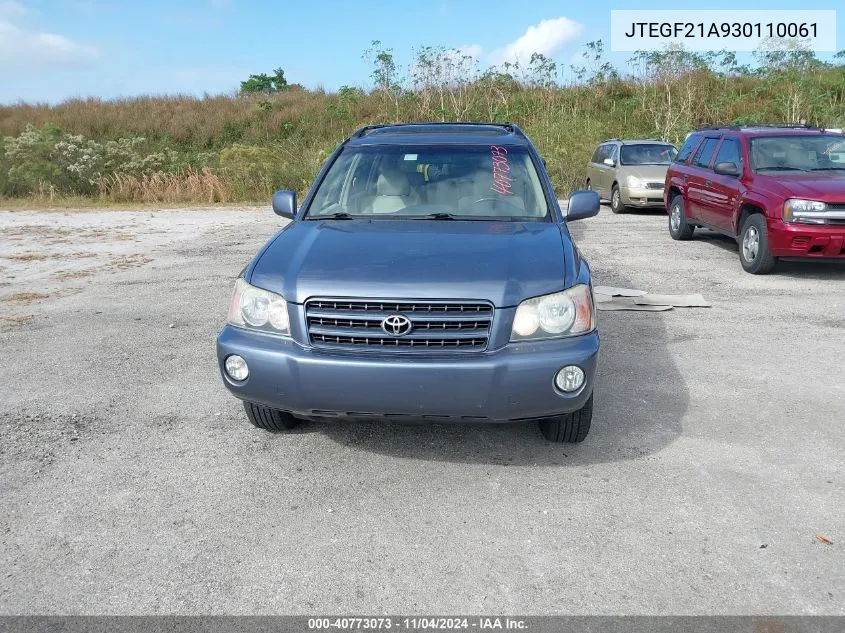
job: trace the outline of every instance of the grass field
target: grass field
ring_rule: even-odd
[[[559,194],[564,194],[583,183],[586,162],[599,140],[611,137],[661,138],[678,144],[689,130],[703,124],[755,122],[806,122],[828,127],[845,127],[845,65],[819,62],[811,53],[770,54],[757,69],[737,66],[729,55],[697,55],[683,51],[636,54],[642,71],[623,77],[603,60],[601,48],[592,47],[583,67],[576,69],[577,81],[561,86],[556,63],[539,55],[528,68],[511,67],[480,72],[466,58],[458,59],[449,51],[424,48],[413,68],[401,77],[387,52],[374,63],[372,90],[344,87],[333,93],[295,88],[276,94],[195,97],[185,96],[143,97],[116,100],[76,99],[53,105],[20,103],[0,107],[0,199],[6,207],[16,198],[37,206],[84,206],[91,204],[149,203],[169,205],[267,200],[273,189],[290,188],[304,192],[319,167],[338,142],[360,125],[398,121],[511,121],[523,127],[542,152]]]

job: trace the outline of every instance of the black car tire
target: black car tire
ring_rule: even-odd
[[[618,185],[614,184],[612,188],[610,204],[612,212],[615,214],[620,214],[625,212],[626,208],[622,203],[621,198],[621,194]]]
[[[283,431],[291,429],[298,425],[300,421],[289,413],[249,402],[244,401],[243,405],[249,421],[255,426],[262,429],[270,431]]]
[[[539,424],[541,432],[546,439],[552,442],[575,443],[582,442],[587,436],[590,429],[593,409],[593,393],[581,409],[564,415],[542,420]]]
[[[671,200],[668,213],[668,226],[671,237],[676,240],[690,240],[693,236],[695,227],[687,222],[684,212],[684,203],[682,195],[678,194]],[[673,227],[673,214],[677,211],[677,217]]]
[[[771,272],[778,260],[771,255],[769,247],[766,220],[762,214],[754,213],[746,218],[742,226],[738,239],[740,261],[744,270],[753,274],[765,274]],[[752,244],[756,242],[756,248],[752,248]]]

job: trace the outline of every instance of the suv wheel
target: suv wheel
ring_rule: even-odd
[[[684,211],[684,203],[682,195],[678,194],[670,202],[668,218],[669,231],[672,238],[676,240],[689,240],[693,237],[694,227],[687,222]]]
[[[745,271],[754,274],[764,274],[770,272],[774,267],[777,261],[771,254],[769,248],[767,230],[765,217],[761,214],[756,213],[747,217],[740,232],[739,240],[739,254],[741,263]]]
[[[618,214],[625,212],[625,207],[622,203],[621,198],[621,194],[618,185],[614,184],[612,188],[611,198],[611,202],[610,206],[613,213]]]
[[[591,424],[593,405],[593,396],[592,393],[584,406],[578,410],[564,415],[542,420],[539,424],[542,433],[546,440],[554,442],[577,443],[582,442],[588,434]]]
[[[289,413],[267,407],[249,402],[244,401],[243,404],[246,414],[249,420],[254,426],[270,431],[282,431],[292,429],[298,425],[300,421]]]

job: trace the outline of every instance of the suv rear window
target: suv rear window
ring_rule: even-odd
[[[706,138],[702,144],[695,157],[693,163],[696,166],[704,168],[708,167],[714,151],[719,141],[719,138]]]
[[[685,141],[678,152],[675,158],[675,162],[683,163],[687,161],[690,156],[697,145],[701,138],[701,134],[691,134]]]

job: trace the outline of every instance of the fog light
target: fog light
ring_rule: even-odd
[[[581,388],[584,382],[585,375],[583,370],[579,366],[570,365],[562,368],[555,376],[555,384],[557,388],[564,392],[574,392]]]
[[[249,374],[249,370],[246,362],[240,355],[229,355],[225,361],[225,369],[228,376],[232,379],[239,382],[245,380]]]

